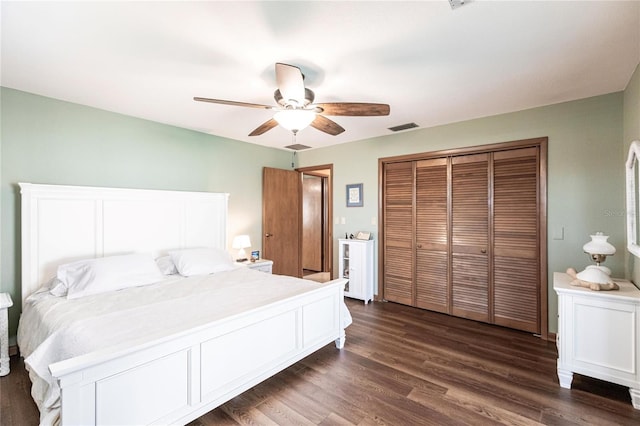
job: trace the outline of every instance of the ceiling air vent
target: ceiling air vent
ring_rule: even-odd
[[[420,127],[415,123],[411,122],[412,123],[408,123],[392,127],[389,128],[390,131],[396,132],[409,129]]]
[[[312,147],[300,144],[292,144],[294,145],[285,146],[285,148],[298,151],[299,150],[303,150],[311,148]]]

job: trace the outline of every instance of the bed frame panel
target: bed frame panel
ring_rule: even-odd
[[[52,364],[49,368],[60,385],[62,398],[61,425],[120,424],[185,424],[245,391],[331,342],[342,349],[345,339],[342,317],[343,291],[346,280],[340,279],[298,296],[157,340],[113,347]],[[22,184],[22,256],[23,300],[56,271],[57,265],[77,259],[132,252],[150,252],[157,256],[175,248],[198,247],[226,247],[227,194]]]
[[[227,248],[226,231],[228,194],[195,192],[47,185],[20,183],[22,198],[21,224],[22,228],[22,300],[35,291],[47,280],[55,275],[58,266],[79,259],[129,253],[150,253],[157,257],[172,249],[192,247],[208,247]]]

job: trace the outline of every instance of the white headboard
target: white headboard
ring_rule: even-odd
[[[55,275],[58,265],[80,259],[130,253],[151,253],[155,258],[172,249],[195,247],[213,247],[226,249],[226,230],[228,194],[196,192],[49,185],[20,183],[22,203],[21,220],[22,264],[22,300],[37,289],[47,280]]]

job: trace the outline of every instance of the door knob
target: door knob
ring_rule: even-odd
[[[481,253],[485,254],[487,251],[486,249],[481,249]]]
[[[418,248],[422,248],[422,244],[418,244],[417,247]]]
[[[265,237],[269,237],[273,236],[273,234],[267,233],[266,232]]]

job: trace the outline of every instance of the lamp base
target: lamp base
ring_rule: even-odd
[[[607,284],[611,282],[610,273],[611,271],[607,267],[593,265],[589,265],[581,272],[577,273],[576,278],[582,281],[592,283],[603,284]]]
[[[585,271],[591,269],[596,269],[601,271],[605,273],[606,275],[611,276],[611,271],[608,267],[600,265],[588,265],[585,269]]]
[[[578,274],[574,268],[568,268],[566,272],[572,279],[569,285],[576,286],[585,287],[591,290],[596,291],[618,290],[619,286],[611,280],[611,278],[603,271],[599,267],[591,265]]]
[[[238,250],[236,262],[242,262],[247,261],[246,250],[245,252],[244,248],[241,248]]]

